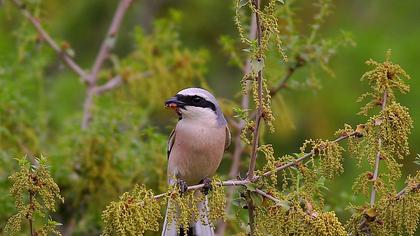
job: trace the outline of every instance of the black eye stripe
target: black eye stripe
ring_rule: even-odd
[[[215,105],[211,102],[199,96],[195,95],[191,96],[192,95],[182,95],[178,94],[177,96],[176,94],[177,99],[182,102],[185,103],[186,106],[193,106],[198,107],[209,108],[213,110],[214,111],[216,111],[216,109]]]

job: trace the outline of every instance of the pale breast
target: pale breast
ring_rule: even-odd
[[[169,156],[168,165],[168,177],[170,178],[176,176],[186,181],[190,185],[199,183],[203,179],[207,177],[211,177],[216,171],[220,163],[223,156],[225,143],[226,132],[224,127],[207,127],[189,122],[182,122],[182,119],[177,125],[175,132],[176,132],[175,141]]]

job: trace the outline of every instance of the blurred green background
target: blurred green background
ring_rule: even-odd
[[[414,122],[414,128],[410,138],[411,156],[404,160],[403,177],[415,173],[418,167],[413,162],[420,149],[420,83],[417,78],[420,74],[419,58],[420,52],[420,1],[362,0],[336,0],[333,14],[328,17],[321,31],[323,35],[334,37],[344,30],[351,33],[357,46],[339,48],[329,65],[335,73],[334,78],[322,72],[318,76],[322,86],[321,90],[305,89],[286,89],[280,93],[286,105],[281,111],[289,111],[287,116],[294,125],[280,123],[285,119],[278,119],[276,125],[277,133],[268,135],[266,141],[274,144],[276,156],[296,152],[305,139],[312,138],[332,139],[334,133],[346,123],[354,126],[365,121],[366,117],[356,115],[361,105],[355,101],[360,95],[368,90],[367,84],[359,81],[362,74],[370,69],[364,62],[371,58],[383,62],[386,49],[392,49],[392,61],[401,65],[413,78],[409,82],[412,91],[407,95],[398,96],[401,103],[409,108]],[[59,183],[63,181],[64,198],[73,199],[66,191],[73,184],[65,172],[60,173],[70,158],[57,154],[64,153],[62,143],[55,142],[61,135],[77,128],[81,118],[85,87],[74,74],[62,65],[48,47],[39,45],[35,49],[24,52],[26,60],[19,60],[19,49],[22,43],[16,32],[24,18],[14,8],[3,3],[0,8],[0,96],[10,98],[16,95],[25,99],[27,106],[22,108],[20,115],[35,130],[31,135],[37,136],[34,153],[41,153],[53,159],[53,172]],[[239,105],[240,81],[243,75],[241,70],[228,64],[228,57],[222,52],[219,39],[223,34],[238,38],[233,21],[234,11],[232,1],[196,0],[153,0],[147,1],[135,1],[125,17],[114,52],[118,57],[123,58],[130,54],[136,47],[134,28],[140,26],[146,34],[153,32],[153,22],[157,19],[167,17],[172,8],[183,14],[179,24],[179,36],[183,46],[192,50],[206,50],[207,61],[204,77],[218,98],[234,99]],[[52,37],[68,42],[76,53],[75,60],[85,68],[90,68],[118,2],[114,0],[83,0],[63,1],[43,0],[41,6],[41,17]],[[163,101],[167,98],[156,94],[142,94],[138,102],[134,101],[127,109],[138,118],[136,125],[144,137],[144,130],[150,133],[159,132],[159,137],[147,133],[145,141],[156,138],[159,145],[153,149],[165,158],[164,140],[175,120],[173,114],[163,110]],[[348,159],[346,154],[344,172],[337,180],[327,184],[326,201],[328,207],[335,210],[343,221],[350,216],[344,210],[348,203],[364,200],[352,196],[351,187],[353,180],[362,171],[357,168],[353,159]],[[2,148],[0,175],[5,190],[8,185],[6,178],[14,166],[5,160],[24,153],[5,144]],[[313,1],[296,1],[297,15],[303,32],[308,31],[304,26],[311,23],[314,12]],[[89,226],[90,220],[99,221],[102,204],[84,224],[80,223],[76,232],[81,235],[97,234],[98,228]],[[13,211],[7,196],[0,196],[2,203],[1,220],[7,218]],[[141,182],[143,177],[132,177],[133,181],[116,190],[107,200],[112,200],[134,182]],[[304,71],[298,71],[291,80],[302,81],[307,76]],[[229,161],[224,161],[219,174],[225,176],[229,169]],[[140,100],[149,96],[154,100],[145,108]],[[112,99],[104,99],[101,103],[113,105]],[[61,216],[65,216],[70,209],[60,209]],[[99,129],[106,129],[108,125],[105,119]],[[124,148],[117,138],[116,150]],[[14,76],[7,76],[12,66]],[[5,114],[0,114],[2,121],[6,120]],[[159,86],[166,87],[168,83],[160,83]],[[140,147],[130,143],[130,148]],[[141,151],[133,156],[143,156]],[[158,167],[166,166],[163,161]],[[0,143],[6,143],[4,136]],[[1,229],[5,222],[0,221]],[[113,111],[119,113],[117,106]],[[135,137],[134,133],[126,137]],[[66,223],[67,219],[58,219]],[[31,65],[33,72],[26,65]]]

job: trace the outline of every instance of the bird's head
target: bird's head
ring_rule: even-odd
[[[210,122],[216,121],[218,125],[219,124],[226,124],[226,121],[217,102],[215,98],[211,93],[206,90],[199,88],[187,88],[179,92],[173,97],[172,97],[165,102],[165,107],[174,109],[181,119],[184,119],[197,121]]]

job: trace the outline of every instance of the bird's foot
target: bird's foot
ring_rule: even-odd
[[[187,183],[183,180],[182,179],[178,179],[177,182],[177,184],[179,188],[181,195],[182,195],[188,191],[188,187]]]
[[[203,190],[201,190],[204,195],[208,195],[209,191],[212,190],[211,179],[207,178],[205,178],[200,182],[204,184],[203,188],[201,189]]]

